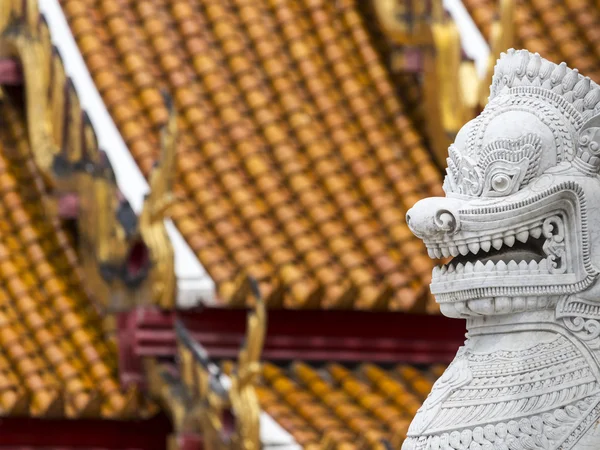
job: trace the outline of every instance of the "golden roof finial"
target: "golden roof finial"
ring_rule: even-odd
[[[256,298],[254,309],[248,313],[246,339],[239,353],[237,368],[229,374],[231,382],[229,386],[221,369],[211,362],[205,349],[195,340],[190,332],[181,321],[177,320],[174,326],[177,340],[180,380],[172,380],[164,370],[154,361],[149,361],[146,366],[152,394],[162,400],[173,416],[185,407],[183,415],[178,413],[177,431],[188,431],[201,434],[207,450],[257,450],[261,449],[260,430],[260,416],[261,410],[256,390],[256,379],[261,371],[260,358],[263,348],[266,331],[267,313],[255,279],[249,278],[248,283],[252,292]],[[226,431],[222,413],[229,408],[235,419],[233,433],[229,439],[224,438]],[[185,404],[181,402],[181,395],[188,400]],[[183,391],[173,386],[184,387]]]
[[[233,411],[236,416],[237,422],[235,437],[239,449],[248,450],[260,450],[260,407],[255,387],[255,382],[261,371],[260,358],[264,344],[266,332],[267,316],[265,304],[260,293],[257,281],[250,276],[248,281],[256,301],[253,311],[248,315],[247,322],[246,338],[245,343],[239,353],[237,370],[231,377],[231,387],[229,395]]]
[[[490,40],[489,44],[490,50],[485,74],[480,85],[479,96],[478,100],[481,107],[485,106],[490,93],[489,89],[495,64],[501,53],[514,46],[515,34],[515,24],[514,26],[516,4],[515,0],[499,0],[499,18],[492,23]]]
[[[374,0],[373,4],[376,17],[384,33],[396,44],[416,46],[423,45],[427,45],[431,43],[431,35],[428,30],[428,24],[433,21],[440,21],[444,20],[444,11],[441,0],[432,0],[429,10],[427,7],[427,3],[422,0]]]
[[[174,251],[164,223],[168,210],[174,202],[173,188],[176,168],[177,118],[170,97],[164,93],[165,102],[169,111],[168,121],[162,131],[161,140],[161,157],[150,176],[150,191],[146,198],[140,218],[140,232],[144,241],[150,250],[151,268],[150,274],[152,297],[152,303],[163,308],[169,309],[174,307],[176,292],[176,280],[174,262]]]
[[[461,40],[457,24],[449,20],[433,21],[431,25],[434,50],[432,56],[433,62],[426,66],[424,90],[426,104],[433,117],[429,121],[429,131],[439,161],[443,162],[447,155],[447,147],[462,125],[473,118],[487,102],[494,65],[501,52],[511,47],[514,39],[514,22],[515,0],[499,0],[500,12],[499,18],[492,26],[492,36],[490,42],[490,52],[487,63],[486,72],[483,76],[478,75],[473,61],[463,61]]]
[[[52,181],[50,174],[54,157],[58,153],[58,149],[53,138],[53,124],[51,110],[49,103],[50,69],[51,54],[52,50],[47,31],[39,12],[37,0],[5,0],[0,3],[0,39],[5,56],[9,55],[17,57],[20,61],[22,67],[25,89],[27,121],[30,144],[36,163],[43,174],[47,183]],[[7,27],[13,27],[17,32],[6,33]]]

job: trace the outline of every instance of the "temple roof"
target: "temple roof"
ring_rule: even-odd
[[[56,216],[47,214],[43,181],[31,154],[22,111],[10,103],[8,97],[3,97],[0,103],[0,255],[0,415],[26,415],[50,417],[87,417],[128,418],[138,414],[137,391],[123,392],[119,385],[116,364],[116,349],[113,341],[104,333],[105,327],[87,295],[79,261],[70,236]]]
[[[516,35],[515,48],[525,48],[532,52],[537,52],[550,61],[564,61],[569,66],[578,69],[583,75],[588,76],[596,82],[600,82],[600,32],[595,25],[600,21],[600,9],[597,2],[590,0],[523,0],[516,3],[515,15]],[[491,31],[491,25],[497,14],[498,2],[491,0],[464,0],[463,2],[483,34],[489,39]]]
[[[168,92],[175,101],[181,135],[178,151],[177,202],[171,211],[175,224],[216,283],[220,299],[229,304],[244,303],[246,274],[258,278],[268,306],[386,308],[404,310],[423,307],[432,266],[423,246],[409,232],[404,219],[406,211],[419,198],[440,194],[440,172],[432,163],[374,47],[354,1],[209,0],[204,2],[155,0],[86,2],[66,0],[60,2],[94,81],[133,156],[147,178],[159,152],[159,131],[168,117],[161,90]]]
[[[371,363],[364,364],[354,369],[335,363],[320,367],[301,362],[296,362],[287,367],[281,367],[267,362],[263,368],[263,383],[257,387],[261,407],[290,433],[304,449],[334,448],[348,450],[371,448],[383,449],[382,440],[388,441],[395,448],[399,448],[406,435],[410,421],[430,391],[434,380],[441,375],[445,366],[439,365],[423,368],[403,364],[387,369]]]

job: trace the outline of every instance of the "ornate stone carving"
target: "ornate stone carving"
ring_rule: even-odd
[[[600,449],[600,353],[600,284],[598,280],[600,257],[600,159],[600,86],[563,64],[555,64],[529,52],[511,50],[497,61],[488,105],[479,116],[462,127],[449,151],[447,176],[444,185],[446,197],[423,199],[409,211],[406,218],[412,231],[423,240],[432,258],[454,258],[434,269],[431,289],[446,316],[467,319],[468,338],[413,420],[402,450],[537,450]]]

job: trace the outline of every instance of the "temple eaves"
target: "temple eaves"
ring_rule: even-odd
[[[86,111],[97,134],[99,145],[106,153],[114,170],[119,188],[137,215],[141,212],[145,195],[149,192],[149,186],[130,153],[121,135],[117,129],[92,79],[69,28],[58,0],[47,0],[39,3],[40,12],[46,19],[52,35],[52,41],[63,58],[66,73],[72,80],[79,97],[82,107]],[[165,219],[165,225],[174,250],[175,260],[175,272],[177,279],[177,307],[188,308],[196,306],[200,303],[213,303],[215,295],[215,284],[170,219]]]

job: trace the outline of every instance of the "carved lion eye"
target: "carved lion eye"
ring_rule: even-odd
[[[482,196],[486,197],[501,197],[513,194],[519,188],[524,172],[521,166],[507,161],[496,161],[488,166]],[[523,166],[528,160],[523,160]]]
[[[505,174],[497,174],[493,176],[491,182],[491,186],[493,190],[499,193],[503,193],[507,191],[511,186],[511,177]]]

